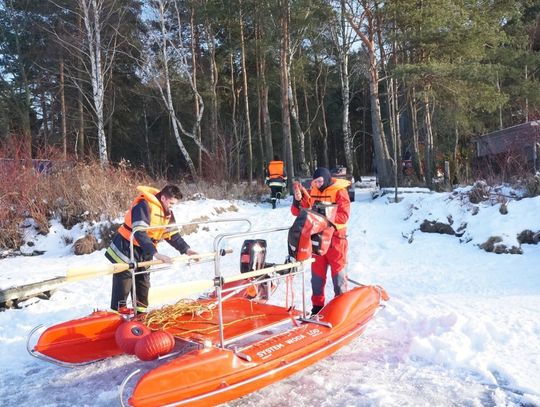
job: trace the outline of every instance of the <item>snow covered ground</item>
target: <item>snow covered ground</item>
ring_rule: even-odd
[[[507,216],[499,213],[499,204],[471,204],[460,194],[411,192],[402,194],[403,200],[396,204],[385,196],[372,200],[369,191],[357,189],[349,224],[349,275],[355,281],[384,286],[392,299],[370,324],[363,335],[330,357],[287,379],[230,403],[238,406],[540,406],[540,245],[522,245],[523,255],[487,253],[477,247],[491,236],[500,236],[507,246],[518,245],[516,235],[525,229],[540,231],[540,198],[509,200]],[[50,406],[118,406],[118,387],[125,376],[135,369],[138,362],[134,356],[124,356],[73,369],[60,367],[32,358],[26,351],[26,336],[38,324],[50,325],[89,314],[94,308],[107,309],[110,298],[111,280],[110,276],[64,285],[49,300],[29,300],[19,309],[0,312],[0,395],[1,405]],[[49,235],[36,238],[35,245],[22,250],[46,250],[45,255],[34,257],[14,257],[0,260],[0,287],[4,288],[64,275],[67,268],[91,264],[107,264],[102,252],[76,257],[64,241],[84,235],[83,226],[68,231],[54,223]],[[174,210],[180,223],[204,215],[217,219],[249,218],[256,230],[291,225],[294,219],[289,211],[290,201],[282,201],[275,211],[268,203],[258,204],[209,200],[181,202]],[[154,273],[152,285],[210,277],[214,270],[207,264]],[[198,251],[211,251],[214,237],[221,233],[246,228],[242,222],[212,225],[185,238]],[[424,219],[448,223],[450,215],[455,229],[466,223],[465,233],[461,237],[422,233],[417,229]],[[268,262],[282,262],[286,254],[286,232],[259,236],[268,240]],[[243,238],[227,242],[235,253],[224,258],[223,269],[232,274],[238,271],[238,255]],[[158,249],[173,256],[174,250],[164,243]],[[285,295],[278,289],[275,298],[278,302]],[[238,208],[238,212],[226,211],[232,204]]]

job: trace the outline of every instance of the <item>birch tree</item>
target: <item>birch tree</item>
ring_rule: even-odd
[[[183,140],[182,135],[190,138],[207,155],[208,151],[197,136],[204,111],[204,102],[198,90],[192,74],[193,67],[189,64],[189,46],[185,47],[182,35],[182,23],[180,11],[175,2],[167,0],[152,1],[153,10],[156,14],[158,27],[158,32],[152,32],[151,37],[143,54],[147,58],[142,64],[146,76],[150,78],[159,91],[161,99],[165,106],[171,122],[175,139],[185,161],[193,178],[198,179],[196,168]],[[189,131],[181,121],[175,107],[172,93],[171,76],[171,67],[178,69],[180,74],[188,83],[198,106],[195,119]],[[170,22],[167,18],[173,18],[177,30],[176,35],[169,30]],[[157,55],[152,52],[152,48],[155,44],[158,48]]]
[[[109,159],[105,129],[105,125],[107,120],[104,102],[107,85],[112,73],[119,48],[124,41],[120,34],[126,9],[121,1],[93,0],[76,0],[75,7],[71,8],[58,3],[54,3],[63,14],[75,16],[75,20],[81,23],[76,25],[69,21],[64,21],[64,27],[74,34],[70,39],[65,33],[53,30],[59,44],[67,51],[66,55],[78,62],[70,66],[68,75],[73,85],[78,88],[80,93],[87,101],[94,115],[97,134],[99,160],[102,165],[108,165]],[[91,88],[91,97],[85,93],[84,84],[89,81]],[[81,124],[80,133],[85,131]],[[82,102],[79,106],[82,113]],[[68,66],[64,65],[64,69],[68,70]]]
[[[340,0],[337,10],[337,24],[332,25],[332,37],[337,50],[337,56],[339,69],[342,100],[342,118],[341,123],[346,164],[348,172],[352,174],[355,170],[354,152],[349,112],[350,106],[350,87],[349,64],[349,56],[356,41],[356,37],[354,31],[346,21],[345,13],[347,13],[345,0]]]

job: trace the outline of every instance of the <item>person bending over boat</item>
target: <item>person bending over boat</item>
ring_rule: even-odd
[[[351,185],[348,180],[332,178],[328,169],[322,167],[315,169],[309,195],[302,192],[302,188],[294,187],[294,199],[290,210],[294,216],[298,216],[302,208],[312,209],[319,203],[329,203],[338,205],[334,221],[335,228],[329,249],[324,255],[313,254],[315,260],[311,267],[312,303],[313,307],[311,313],[316,314],[322,309],[325,303],[325,291],[327,268],[330,266],[335,295],[337,296],[347,291],[347,278],[346,269],[348,245],[346,224],[350,214],[350,200],[347,188]]]
[[[130,238],[133,228],[140,226],[164,226],[175,223],[172,207],[183,197],[179,188],[174,185],[167,185],[161,191],[155,188],[143,186],[136,187],[140,193],[134,200],[124,219],[124,223],[120,226],[104,256],[113,263],[130,263]],[[159,241],[165,240],[182,254],[192,255],[197,254],[184,240],[179,234],[177,230],[168,230],[164,228],[138,231],[134,234],[134,257],[136,262],[148,261],[154,258],[167,263],[172,263],[172,259],[168,256],[158,253],[156,248]],[[112,310],[119,310],[119,304],[125,304],[132,287],[131,271],[113,274],[111,305]],[[137,307],[137,312],[145,312],[148,305],[148,296],[150,285],[150,273],[142,273],[135,276]],[[137,273],[147,268],[136,268]]]

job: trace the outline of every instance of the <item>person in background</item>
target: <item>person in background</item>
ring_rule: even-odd
[[[311,312],[313,316],[322,309],[325,303],[325,290],[327,271],[328,266],[330,266],[335,295],[337,296],[347,291],[347,279],[346,268],[348,247],[346,226],[350,213],[350,200],[347,188],[350,186],[350,181],[332,178],[328,169],[322,167],[315,169],[309,195],[305,194],[302,189],[295,184],[293,203],[290,210],[294,216],[299,216],[301,208],[312,209],[318,202],[336,204],[337,208],[334,224],[335,228],[330,246],[325,255],[313,255],[315,260],[311,267],[312,303],[313,307]]]
[[[271,200],[272,208],[275,209],[276,207],[277,199],[281,197],[285,188],[287,179],[284,168],[284,164],[276,154],[273,161],[268,164],[266,178],[265,183],[270,187],[271,191]]]
[[[176,223],[171,209],[183,197],[179,188],[174,185],[168,185],[160,190],[150,187],[142,186],[136,187],[140,193],[134,200],[124,219],[124,223],[120,226],[104,256],[113,263],[130,263],[130,238],[134,227],[141,226],[148,227],[163,226]],[[158,252],[156,247],[159,241],[165,240],[182,254],[193,255],[197,254],[184,240],[177,231],[164,228],[136,231],[134,237],[134,257],[136,262],[148,261],[154,258],[166,263],[172,263],[172,258]],[[112,310],[119,310],[119,304],[125,304],[129,294],[132,290],[132,275],[130,271],[113,274],[111,305]],[[148,295],[150,287],[150,273],[142,273],[135,276],[137,307],[137,312],[145,312],[148,305]],[[136,268],[137,272],[145,271],[147,268]]]

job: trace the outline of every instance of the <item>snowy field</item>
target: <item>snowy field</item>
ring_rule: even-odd
[[[371,200],[370,190],[357,189],[349,224],[349,277],[362,283],[383,285],[391,297],[385,309],[378,313],[364,334],[330,357],[289,378],[232,402],[230,406],[493,406],[540,406],[540,245],[522,245],[523,255],[486,253],[477,246],[492,236],[500,236],[507,246],[518,245],[516,235],[526,229],[540,231],[540,197],[508,201],[508,215],[499,214],[499,204],[470,204],[461,194],[408,192],[399,203],[392,203],[387,195]],[[73,369],[56,366],[33,358],[26,351],[26,339],[30,330],[39,324],[50,325],[89,314],[94,309],[108,309],[112,279],[108,276],[64,285],[56,291],[50,300],[28,300],[21,309],[0,311],[0,367],[0,404],[7,406],[118,406],[118,387],[125,376],[134,370],[139,362],[132,356],[124,356]],[[73,256],[71,245],[64,242],[84,235],[83,225],[68,231],[54,223],[50,235],[34,238],[35,245],[21,250],[46,250],[44,255],[32,257],[13,257],[0,260],[0,287],[5,288],[64,275],[68,268],[92,264],[107,264],[102,251],[83,256]],[[179,223],[204,215],[213,219],[246,218],[259,230],[291,225],[294,219],[289,211],[290,201],[282,201],[274,211],[268,203],[257,204],[210,200],[181,202],[174,210]],[[154,287],[172,282],[212,277],[212,265],[204,264],[154,273],[151,279]],[[199,252],[211,251],[214,238],[221,233],[246,229],[246,223],[235,222],[212,225],[184,238]],[[462,237],[422,233],[417,229],[424,219],[447,223],[450,216],[454,229],[466,224]],[[268,262],[283,262],[286,254],[286,232],[256,236],[268,240]],[[225,245],[235,251],[223,260],[224,274],[238,272],[239,252],[242,239],[229,240]],[[158,249],[174,257],[174,249],[163,242]],[[284,298],[283,290],[278,290],[273,299],[277,302]],[[238,208],[238,212],[226,211],[232,205]],[[331,283],[327,288],[330,299]]]

